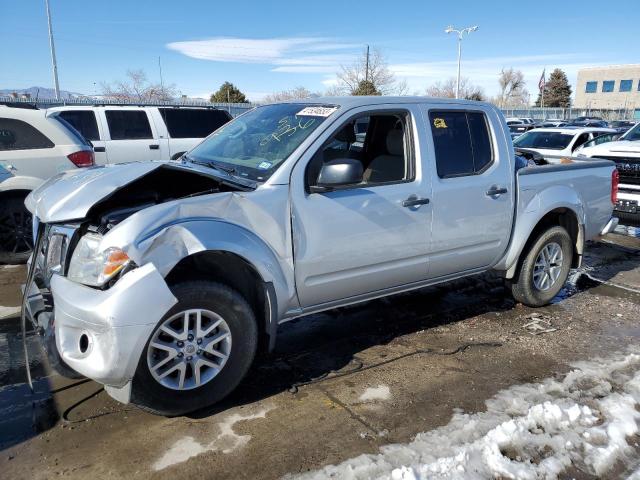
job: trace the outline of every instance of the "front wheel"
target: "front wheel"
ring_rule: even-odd
[[[3,199],[0,208],[0,263],[6,263],[13,264],[26,262],[33,248],[32,217],[30,213],[24,205],[24,199],[16,196]]]
[[[558,294],[567,281],[573,258],[573,247],[571,237],[563,227],[555,226],[543,232],[535,241],[521,263],[518,274],[511,286],[512,296],[518,301],[528,306],[535,307],[546,305]]]
[[[131,402],[152,413],[171,416],[184,414],[216,403],[232,391],[244,377],[254,359],[258,341],[258,331],[254,314],[246,300],[236,291],[222,284],[203,281],[179,283],[171,289],[178,301],[158,324],[142,352],[132,384]]]

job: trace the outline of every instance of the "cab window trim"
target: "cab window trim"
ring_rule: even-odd
[[[341,191],[366,188],[376,188],[376,187],[411,183],[416,180],[416,148],[413,131],[413,126],[415,124],[411,110],[400,108],[392,109],[378,109],[363,111],[352,115],[340,123],[335,122],[328,128],[334,128],[330,135],[322,144],[312,156],[305,167],[305,190],[307,194],[312,194],[310,188],[315,185],[310,183],[306,173],[312,163],[324,150],[333,140],[336,134],[342,130],[349,123],[363,117],[369,117],[377,115],[403,115],[406,121],[404,127],[406,135],[404,137],[404,148],[405,160],[407,163],[407,178],[401,180],[386,182],[363,183],[333,187],[329,192],[334,191]],[[317,192],[322,194],[327,192]]]

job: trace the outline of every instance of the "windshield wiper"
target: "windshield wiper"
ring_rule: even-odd
[[[221,172],[227,178],[227,182],[244,187],[245,188],[255,189],[257,185],[256,182],[236,175],[237,171],[234,167],[222,167],[218,164],[212,161],[199,161],[185,154],[181,158],[184,163],[191,163],[197,165],[205,166]]]

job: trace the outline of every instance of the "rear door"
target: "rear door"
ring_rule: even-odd
[[[106,150],[106,145],[103,126],[98,120],[95,110],[91,109],[83,110],[79,109],[62,110],[56,115],[63,119],[76,129],[85,139],[90,141],[93,146],[95,157],[95,165],[103,165],[108,163],[108,153]]]
[[[106,146],[108,153],[108,163],[121,163],[139,161],[158,160],[162,159],[159,139],[155,127],[144,109],[122,108],[105,107],[103,110],[104,122],[107,128]]]
[[[228,122],[231,118],[229,114],[225,111],[215,109],[193,108],[159,107],[158,109],[164,123],[168,132],[169,140],[169,152],[170,158],[175,159],[198,144],[204,138]]]
[[[425,108],[424,112],[431,143],[430,154],[435,170],[432,175],[433,195],[432,203],[433,217],[429,258],[429,277],[434,278],[487,267],[497,261],[506,249],[510,238],[514,206],[514,173],[511,161],[511,153],[498,117],[493,109],[480,107],[448,106],[444,108]]]

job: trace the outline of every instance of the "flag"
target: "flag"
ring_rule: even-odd
[[[544,69],[541,77],[539,81],[539,90],[542,91],[543,91],[546,85],[545,73],[546,69]]]

